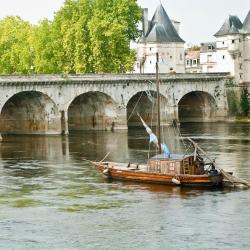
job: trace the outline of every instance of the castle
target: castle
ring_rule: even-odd
[[[241,21],[238,17],[234,15],[230,15],[225,21],[221,28],[215,34],[216,42],[212,43],[201,44],[200,63],[202,72],[230,72],[231,75],[235,77],[236,81],[240,83],[250,83],[250,10],[243,23]]]
[[[237,16],[230,15],[219,30],[215,34],[216,42],[206,43],[202,43],[199,55],[199,58],[194,58],[192,54],[185,58],[185,52],[184,48],[185,42],[179,35],[179,29],[180,23],[169,18],[161,3],[156,10],[150,22],[148,19],[148,9],[144,9],[143,26],[143,34],[137,44],[137,58],[134,70],[135,73],[155,73],[156,57],[156,53],[159,53],[159,73],[182,73],[187,72],[196,73],[203,72],[201,73],[229,72],[235,79],[239,83],[250,83],[250,10],[243,23]]]
[[[184,44],[185,44],[184,40],[178,34],[180,22],[171,20],[167,14],[161,3],[157,8],[155,12],[151,21],[148,20],[148,9],[144,9],[143,31],[143,35],[139,40],[137,44],[137,60],[135,66],[135,73],[155,73],[156,71],[155,64],[156,66],[156,53],[160,54],[159,55],[159,72],[162,73],[171,73],[169,72],[184,73],[185,71]]]

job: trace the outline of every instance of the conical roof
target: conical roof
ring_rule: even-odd
[[[145,36],[145,42],[152,43],[164,43],[175,42],[184,43],[184,40],[180,38],[180,37],[167,14],[161,3],[157,8],[151,21],[150,24],[147,34]]]
[[[248,14],[244,21],[243,25],[242,30],[244,33],[250,33],[250,9],[248,13]]]
[[[238,16],[233,15],[229,15],[229,16],[225,21],[221,28],[220,29],[215,35],[216,37],[221,36],[223,36],[231,34],[235,34],[240,33],[240,31],[242,28],[242,23],[238,17]]]

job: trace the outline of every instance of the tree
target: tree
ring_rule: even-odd
[[[125,72],[131,69],[133,65],[135,57],[135,53],[129,49],[130,41],[135,39],[139,35],[137,24],[141,17],[142,12],[135,0],[65,0],[63,7],[56,13],[54,19],[51,21],[45,19],[37,25],[32,25],[18,17],[8,17],[0,22],[0,73],[5,74],[18,73],[22,74],[39,73],[79,73],[118,72]]]
[[[32,25],[29,23],[24,21],[19,17],[15,17],[9,16],[0,21],[0,74],[13,74],[11,73],[19,74],[29,74],[33,72],[33,52],[31,49],[31,40],[30,40],[32,32]]]
[[[129,45],[131,39],[135,39],[139,35],[136,23],[141,19],[141,10],[137,5],[135,0],[116,0],[110,1],[100,0],[96,0],[93,7],[93,16],[89,23],[90,37],[92,53],[92,59],[95,72],[125,72],[131,69],[134,61],[134,53],[130,51]]]
[[[243,112],[244,115],[247,116],[248,116],[248,114],[250,110],[249,96],[248,89],[246,88],[244,88],[241,95],[241,108]]]

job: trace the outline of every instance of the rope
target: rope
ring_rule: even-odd
[[[135,110],[135,109],[137,106],[143,94],[143,92],[142,90],[140,97],[137,102],[132,111],[128,119],[126,120],[129,121],[133,114]]]

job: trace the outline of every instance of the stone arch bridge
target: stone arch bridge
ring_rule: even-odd
[[[123,74],[119,75],[103,74],[97,75],[62,75],[0,76],[0,89],[1,93],[0,106],[0,132],[4,133],[37,134],[67,134],[72,130],[83,130],[94,129],[99,130],[126,129],[130,126],[139,126],[140,122],[137,115],[138,111],[144,119],[154,126],[156,111],[154,103],[156,97],[155,76],[150,74],[139,75],[135,74]],[[226,86],[231,77],[227,74],[165,74],[160,76],[161,86],[160,85],[162,119],[165,124],[177,119],[182,122],[211,121],[224,121],[228,113],[228,107],[226,95]]]

